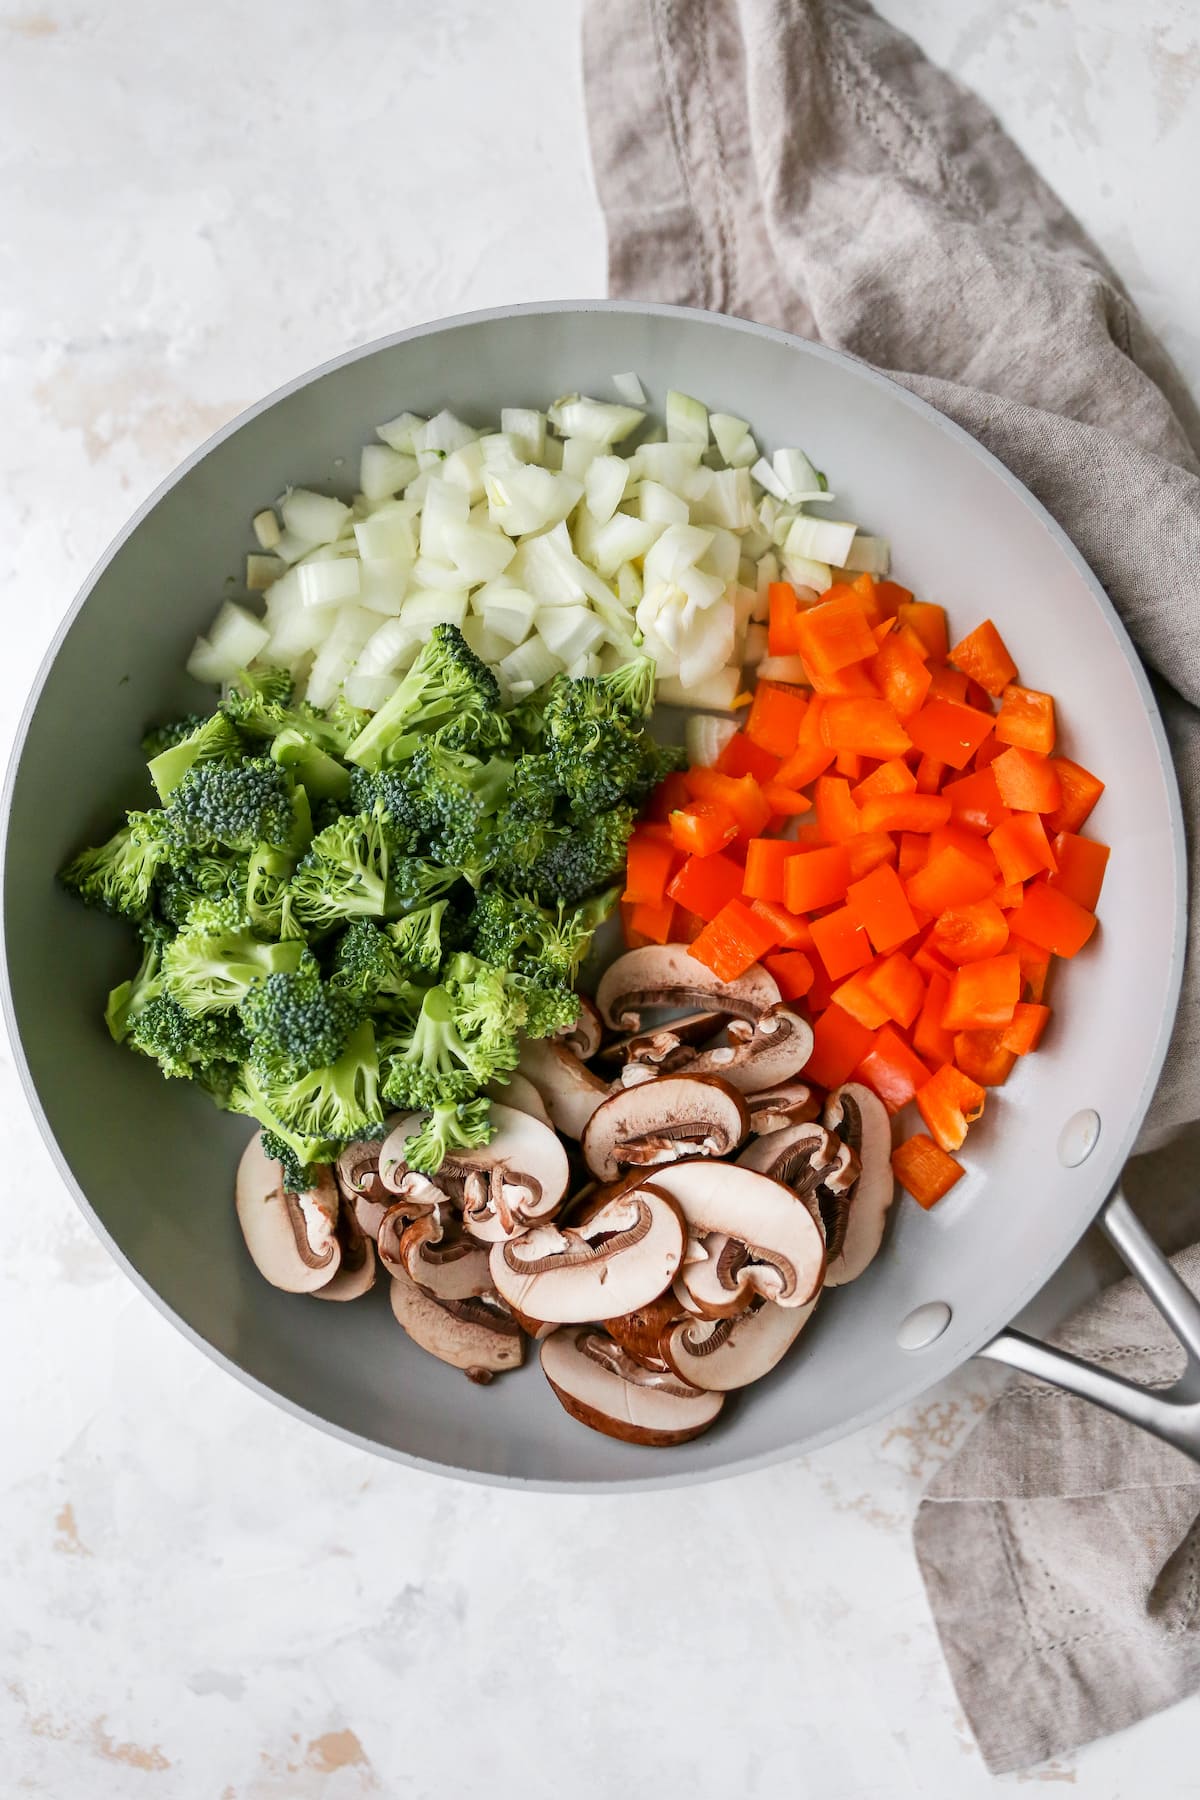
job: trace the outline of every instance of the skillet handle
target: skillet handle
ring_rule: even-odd
[[[1148,1389],[1012,1329],[1002,1332],[978,1353],[1092,1402],[1170,1444],[1200,1463],[1200,1304],[1139,1221],[1118,1184],[1105,1203],[1098,1222],[1188,1354],[1187,1366],[1177,1382],[1167,1389]]]

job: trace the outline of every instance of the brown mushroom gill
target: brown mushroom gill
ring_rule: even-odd
[[[494,1289],[509,1305],[528,1316],[549,1323],[580,1323],[648,1304],[668,1288],[683,1255],[684,1227],[675,1205],[649,1186],[638,1186],[601,1202],[575,1226],[543,1225],[493,1246],[489,1262]]]
[[[843,1286],[863,1273],[878,1252],[883,1240],[887,1214],[896,1193],[891,1164],[891,1123],[885,1107],[873,1091],[859,1083],[849,1083],[829,1094],[823,1116],[825,1125],[839,1136],[860,1162],[860,1173],[848,1201],[839,1245],[830,1260],[826,1278],[828,1286]]]
[[[641,1014],[646,1009],[663,1008],[717,1011],[752,1021],[781,1000],[778,986],[767,970],[757,964],[733,982],[721,982],[706,965],[693,958],[682,944],[653,945],[630,951],[615,960],[603,974],[597,989],[596,1002],[606,1024],[615,1030],[636,1034],[641,1031]]]
[[[699,1155],[721,1157],[735,1149],[749,1131],[749,1113],[740,1094],[718,1078],[686,1075],[666,1076],[615,1091],[591,1116],[581,1143],[589,1167],[600,1180],[612,1180],[622,1169],[654,1167]]]

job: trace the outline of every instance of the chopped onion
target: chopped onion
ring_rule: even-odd
[[[394,672],[407,650],[419,642],[410,625],[399,617],[386,619],[363,644],[354,666],[356,675],[376,677]]]
[[[709,442],[709,417],[707,409],[701,402],[690,396],[673,389],[667,392],[665,404],[665,416],[668,442],[695,444],[705,449]]]
[[[717,524],[732,531],[744,531],[755,526],[757,519],[748,469],[730,469],[722,471],[705,471],[709,477],[703,498],[692,505],[692,516],[700,522]]]
[[[645,480],[639,484],[638,505],[643,522],[661,525],[686,524],[690,516],[688,501],[657,481]]]
[[[462,488],[435,477],[427,486],[421,514],[419,544],[421,556],[443,561],[449,560],[446,545],[446,531],[450,525],[465,525],[468,519],[470,507],[468,496]]]
[[[393,497],[413,479],[418,471],[415,457],[397,452],[382,444],[368,444],[363,447],[360,460],[360,489],[368,501]]]
[[[725,747],[738,730],[736,720],[720,718],[710,713],[694,713],[689,716],[685,725],[685,742],[689,763],[693,766],[711,767],[716,763]]]
[[[252,592],[265,592],[284,574],[286,565],[276,556],[251,553],[246,556],[246,588]]]
[[[404,562],[410,567],[417,557],[418,507],[415,501],[406,499],[387,503],[375,509],[369,517],[354,524],[354,533],[359,555],[364,559],[384,559]]]
[[[809,678],[804,666],[803,659],[797,655],[767,656],[760,660],[757,667],[758,678],[808,686]]]
[[[309,545],[329,543],[336,539],[351,519],[351,507],[335,498],[298,488],[292,490],[282,498],[280,509],[284,523],[290,533]]]
[[[208,632],[208,640],[215,658],[225,663],[226,671],[222,679],[248,667],[269,640],[269,631],[262,621],[234,602],[224,602]]]
[[[635,408],[603,402],[577,395],[562,397],[549,410],[549,419],[563,438],[584,437],[604,447],[623,440],[642,423],[645,413]]]
[[[298,566],[297,573],[301,604],[307,607],[323,607],[358,597],[360,587],[360,563],[352,558],[305,562]]]
[[[470,608],[488,626],[489,630],[506,641],[506,649],[524,641],[532,628],[538,605],[533,596],[517,587],[493,582],[477,590],[471,597]]]
[[[535,635],[511,651],[498,665],[506,680],[515,690],[518,683],[527,681],[531,684],[526,693],[542,686],[562,670],[562,662],[549,651],[540,638]]]
[[[676,677],[661,678],[658,685],[658,696],[664,703],[722,711],[730,710],[741,688],[741,670],[735,666],[729,666],[691,687],[687,687]]]
[[[403,561],[389,558],[369,559],[364,558],[360,565],[360,577],[359,604],[378,614],[389,616],[397,615],[409,586],[409,570]]]
[[[584,477],[584,487],[587,509],[594,521],[601,525],[610,520],[624,496],[629,473],[629,465],[625,458],[610,454],[597,454],[591,462]]]
[[[793,586],[810,588],[818,594],[825,592],[833,583],[832,570],[828,564],[805,558],[789,557],[785,558],[784,575]]]
[[[541,608],[535,622],[537,633],[548,650],[567,665],[595,649],[605,638],[605,628],[594,612],[584,604]]]
[[[377,711],[389,700],[397,685],[397,675],[369,676],[360,675],[356,670],[345,678],[343,685],[344,696],[349,705],[369,711]],[[417,647],[414,642],[411,647],[411,660],[415,660]]]
[[[853,524],[817,519],[800,514],[792,521],[783,545],[785,558],[805,558],[843,567],[855,535],[856,528]]]
[[[436,452],[446,455],[477,439],[479,433],[445,409],[433,417],[425,425],[415,427],[412,434],[412,447],[418,455],[423,451]]]
[[[772,460],[773,469],[789,501],[794,504],[804,500],[830,498],[822,488],[818,473],[803,451],[797,448],[781,448],[775,451]]]
[[[501,410],[501,431],[514,439],[514,447],[526,462],[540,462],[545,445],[547,420],[544,413],[533,409],[515,408],[506,408]]]
[[[646,583],[676,581],[685,569],[694,567],[709,550],[713,541],[713,533],[685,522],[669,525],[645,555],[644,570]]]
[[[786,502],[788,495],[786,487],[779,479],[771,465],[765,458],[759,458],[751,468],[751,476],[771,497],[781,503]]]
[[[485,475],[485,488],[491,521],[511,536],[522,536],[543,531],[565,519],[577,504],[583,492],[582,483],[565,474],[530,464],[504,469],[488,468]]]
[[[750,436],[749,423],[732,415],[715,412],[709,415],[709,424],[713,438],[722,457],[727,465],[733,466],[735,454]]]
[[[634,371],[615,374],[612,378],[613,386],[620,400],[633,407],[644,407],[648,399],[640,379]]]
[[[448,455],[443,461],[440,472],[441,480],[465,490],[472,505],[484,499],[483,452],[477,439]]]
[[[469,615],[464,621],[461,628],[468,645],[480,659],[490,665],[499,663],[513,648],[511,641],[491,629],[483,617]]]
[[[766,625],[755,621],[750,623],[746,628],[743,658],[744,665],[752,667],[758,665],[768,655],[768,630]]]
[[[471,586],[492,580],[506,569],[516,555],[516,546],[506,534],[489,526],[479,526],[469,523],[447,526],[445,533],[445,549],[463,585]]]
[[[426,420],[419,415],[405,411],[393,419],[376,427],[376,435],[382,442],[395,451],[407,454],[414,454],[414,431],[426,424]]]
[[[268,508],[257,513],[252,520],[252,526],[258,543],[263,550],[273,550],[280,541],[281,531],[277,517],[272,509]]]
[[[890,545],[888,539],[858,533],[853,540],[842,567],[850,572],[866,572],[878,576],[887,576],[890,568]]]
[[[423,641],[435,625],[444,624],[462,625],[467,613],[468,597],[465,590],[454,591],[426,589],[419,589],[405,597],[399,616]]]
[[[682,491],[691,477],[699,471],[703,450],[699,444],[684,442],[680,443],[654,443],[642,445],[629,460],[629,466],[634,480],[649,479],[677,491]]]

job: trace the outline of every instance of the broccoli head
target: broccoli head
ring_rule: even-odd
[[[473,653],[457,626],[436,625],[412,666],[392,695],[353,740],[346,753],[347,760],[372,772],[408,758],[422,735],[454,722],[456,746],[469,746],[472,732],[485,734],[495,729],[492,716],[500,714],[500,694],[493,672]]]
[[[193,765],[172,793],[165,809],[170,836],[177,845],[204,846],[218,845],[247,855],[263,844],[287,849],[296,829],[292,786],[285,772],[268,757],[244,757],[237,762],[205,761]]]
[[[420,1004],[421,992],[409,978],[388,931],[368,919],[354,919],[338,938],[330,979],[330,987],[349,996],[370,1010],[401,1011],[411,1008],[413,1015]]]
[[[496,855],[499,842],[492,820],[504,801],[514,765],[498,756],[484,761],[463,751],[448,749],[438,737],[421,741],[404,769],[404,779],[417,825],[433,859],[463,872],[468,878],[479,879]]]
[[[299,1161],[289,1143],[265,1127],[260,1134],[261,1145],[264,1155],[280,1164],[285,1189],[289,1192],[298,1193],[309,1191],[316,1183],[321,1172],[321,1164],[304,1164]]]
[[[85,903],[117,915],[140,921],[149,911],[154,878],[167,855],[169,846],[161,822],[161,813],[129,813],[127,823],[102,845],[82,851],[60,872],[60,882]]]
[[[297,970],[305,947],[300,940],[265,943],[253,936],[238,900],[200,901],[193,906],[182,931],[164,948],[162,969],[164,990],[190,1013],[229,1011],[240,1004],[254,983],[270,975]]]
[[[349,1034],[361,1015],[361,1007],[352,996],[325,983],[315,956],[303,949],[295,969],[275,972],[254,983],[240,1004],[241,1021],[250,1037],[249,1053],[258,1070],[290,1080],[336,1061]]]
[[[171,934],[157,921],[151,918],[142,922],[139,927],[143,948],[141,964],[134,976],[113,988],[108,997],[105,1012],[105,1020],[114,1042],[124,1042],[137,1015],[162,992],[161,972],[163,949]]]
[[[419,1131],[408,1139],[405,1146],[405,1161],[410,1168],[430,1176],[436,1173],[447,1155],[458,1149],[473,1149],[487,1143],[493,1134],[494,1126],[490,1118],[490,1101],[481,1096],[466,1102],[444,1101],[433,1106]]]
[[[489,885],[480,892],[473,917],[473,938],[475,953],[484,960],[552,987],[573,981],[589,947],[593,934],[616,902],[616,888],[576,906],[559,905],[547,909],[526,896],[514,895],[495,885]]]
[[[207,762],[233,763],[243,755],[243,742],[234,726],[222,713],[218,712],[199,722],[192,732],[171,744],[152,757],[148,764],[148,771],[161,801],[166,802],[191,769]]]
[[[404,907],[392,880],[393,865],[402,859],[395,857],[395,841],[388,816],[377,806],[372,811],[338,818],[313,837],[310,848],[298,865],[290,887],[295,916],[304,925],[322,933],[357,917],[395,917]]]
[[[387,928],[398,964],[410,977],[436,976],[446,948],[443,932],[443,922],[450,907],[449,900],[441,899],[425,906],[417,908]]]
[[[211,1074],[217,1064],[234,1072],[247,1054],[248,1040],[234,1015],[213,1013],[201,1015],[189,1013],[167,994],[160,993],[137,1011],[130,1021],[127,1041],[134,1050],[157,1061],[164,1077],[194,1079],[203,1073]]]
[[[141,749],[148,760],[152,760],[177,744],[190,737],[206,723],[206,715],[190,714],[178,720],[149,728],[141,741]]]
[[[458,1024],[454,995],[441,985],[426,990],[415,1023],[393,1025],[380,1040],[380,1053],[383,1066],[383,1097],[395,1106],[430,1107],[441,1101],[468,1100],[491,1076],[493,1070],[478,1043],[465,1037]]]
[[[527,889],[546,905],[574,905],[619,879],[625,867],[628,840],[635,817],[632,808],[623,807],[600,813],[577,824],[544,830],[535,854],[520,871],[514,869],[516,839],[512,843],[504,872],[512,885]]]
[[[261,1068],[252,1057],[242,1067],[237,1085],[227,1101],[230,1109],[250,1115],[288,1146],[299,1165],[332,1161],[340,1147],[351,1139],[378,1135],[385,1121],[379,1095],[379,1066],[372,1023],[365,1019],[351,1031],[335,1060],[293,1078]]]
[[[578,817],[587,817],[617,805],[654,785],[646,765],[657,771],[661,760],[660,750],[642,722],[653,694],[653,663],[644,659],[608,676],[573,679],[558,677],[551,685],[544,711],[542,749],[550,758],[560,783]]]
[[[569,1029],[577,1022],[580,1006],[579,997],[571,986],[564,984],[552,985],[518,974],[509,977],[509,985],[521,998],[524,1008],[523,1034],[530,1038],[544,1038]]]

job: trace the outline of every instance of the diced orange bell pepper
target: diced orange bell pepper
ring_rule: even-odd
[[[886,831],[868,833],[862,832],[848,840],[845,847],[850,861],[851,878],[856,881],[862,878],[883,863],[895,863],[898,855],[897,840]]]
[[[812,801],[798,790],[785,786],[777,781],[766,781],[761,784],[763,795],[770,809],[771,816],[787,818],[800,816],[812,810]]]
[[[738,730],[724,745],[714,767],[720,773],[737,779],[748,775],[760,784],[772,780],[778,771],[781,759],[752,741],[744,730]]]
[[[785,903],[792,913],[809,913],[843,900],[852,877],[848,853],[843,845],[834,845],[827,848],[807,851],[788,859],[785,869]]]
[[[1061,802],[1061,789],[1052,759],[1015,747],[1009,747],[990,766],[1003,804],[1015,811],[1046,813],[1053,811]]]
[[[843,844],[858,833],[860,827],[860,814],[851,797],[849,782],[841,777],[825,775],[816,779],[815,794],[817,820],[828,844]]]
[[[919,833],[903,832],[900,837],[897,872],[903,882],[907,882],[911,876],[924,867],[929,855],[930,837]]]
[[[1011,953],[962,965],[954,974],[942,1023],[945,1029],[953,1032],[1006,1026],[1011,1020],[1020,996],[1021,975],[1019,957]]]
[[[947,1153],[960,1149],[965,1140],[969,1127],[983,1115],[986,1101],[985,1089],[947,1061],[915,1093],[917,1108],[935,1142]]]
[[[751,909],[774,931],[776,944],[783,950],[810,950],[813,946],[811,925],[808,919],[798,916],[785,906],[757,899],[751,902]]]
[[[941,789],[947,766],[937,758],[922,754],[917,765],[915,776],[915,790],[923,794],[938,794]]]
[[[764,955],[762,959],[764,965],[776,981],[783,999],[789,1001],[803,998],[812,988],[815,972],[812,962],[806,954],[799,950]]]
[[[666,842],[651,836],[647,828],[643,827],[634,831],[628,842],[626,856],[626,883],[623,898],[633,905],[645,903],[660,905],[664,897],[664,891],[679,855],[669,837]]]
[[[1004,752],[1006,746],[998,742],[993,731],[992,735],[985,739],[976,752],[972,761],[972,769],[977,772],[987,770],[996,758]]]
[[[815,605],[798,613],[795,618],[795,632],[798,649],[809,669],[816,674],[832,674],[852,664],[872,657],[876,650],[876,644],[859,596],[849,589],[843,589]]]
[[[1000,881],[999,866],[988,841],[953,821],[937,829],[929,837],[929,857],[934,857],[947,848],[955,848],[978,863],[990,874],[994,881]]]
[[[863,758],[859,752],[854,752],[842,749],[837,752],[834,766],[836,774],[856,783],[861,779]]]
[[[951,662],[993,697],[999,697],[1007,686],[1017,678],[1017,668],[995,624],[989,618],[955,646],[950,653]]]
[[[695,941],[707,923],[696,914],[676,904],[673,926],[674,941],[688,945]]]
[[[1019,747],[1049,756],[1054,747],[1056,731],[1054,700],[1048,693],[1021,687],[1015,681],[1004,689],[995,726],[995,738],[1003,745]]]
[[[857,971],[835,988],[833,998],[836,1003],[855,1020],[873,1033],[889,1021],[891,1015],[884,1004],[871,992],[868,982],[871,968],[867,967]]]
[[[1002,1034],[1002,1042],[1005,1049],[1019,1056],[1033,1052],[1038,1048],[1051,1015],[1049,1006],[1029,1003],[1017,1003],[1012,1021]]]
[[[905,1029],[911,1028],[921,1011],[926,993],[926,983],[921,973],[905,953],[895,952],[863,971],[859,977],[873,998],[884,1008],[886,1017]]]
[[[860,828],[865,831],[929,832],[946,823],[951,815],[951,804],[944,796],[912,792],[905,794],[887,794],[869,799],[860,810]]]
[[[951,908],[969,905],[988,897],[995,885],[995,874],[955,846],[950,846],[929,858],[924,867],[906,881],[905,887],[911,905],[922,912],[936,916]]]
[[[800,654],[802,648],[797,629],[797,621],[804,608],[791,584],[784,582],[774,582],[768,586],[768,650],[770,655],[777,656]]]
[[[1018,812],[995,828],[986,840],[996,858],[1003,880],[1006,884],[1021,883],[1039,873],[1054,871],[1057,865],[1042,819],[1036,812]]]
[[[955,1064],[964,1074],[985,1088],[1004,1085],[1017,1059],[1014,1053],[1005,1048],[1003,1040],[1005,1028],[971,1030],[956,1034],[953,1040]]]
[[[948,909],[939,916],[934,925],[933,941],[938,952],[950,963],[956,966],[998,956],[1006,947],[1009,936],[1009,926],[1005,915],[992,899],[984,899],[963,907]]]
[[[721,981],[734,981],[755,963],[773,945],[773,935],[768,925],[741,899],[734,898],[725,905],[706,926],[690,947],[690,955],[712,969]]]
[[[648,942],[661,945],[674,941],[674,918],[676,911],[675,903],[668,898],[656,902],[643,901],[633,905],[630,923],[632,930],[640,937]]]
[[[949,699],[931,697],[917,714],[907,721],[907,730],[913,744],[923,753],[935,757],[955,769],[962,769],[992,730],[994,723],[992,715]]]
[[[774,779],[776,783],[792,789],[801,789],[821,776],[834,762],[837,752],[827,745],[802,741],[794,752],[781,766]]]
[[[1069,832],[1060,832],[1055,836],[1052,849],[1058,868],[1049,876],[1049,885],[1066,894],[1084,908],[1094,912],[1099,898],[1110,854],[1108,846]]]
[[[895,1114],[913,1099],[918,1090],[929,1079],[930,1071],[907,1042],[891,1025],[885,1025],[876,1033],[871,1046],[854,1071],[855,1078],[869,1086],[884,1103],[890,1113]]]
[[[920,639],[925,646],[929,657],[944,662],[948,654],[948,631],[945,611],[941,606],[926,602],[910,602],[899,604],[897,616],[902,625],[907,625]]]
[[[945,960],[937,950],[933,940],[933,922],[931,921],[922,931],[909,953],[915,965],[927,980],[934,972],[943,975],[947,982],[951,981],[955,972],[954,967]]]
[[[953,1059],[954,1036],[945,1030],[941,1022],[949,996],[950,977],[933,969],[928,975],[928,984],[920,1014],[913,1029],[913,1045],[920,1056],[933,1068]]]
[[[766,680],[760,680],[756,683],[754,698],[744,729],[745,735],[763,750],[780,759],[787,757],[795,748],[808,704],[807,695],[798,688]]]
[[[877,688],[870,674],[866,663],[856,662],[831,673],[808,669],[807,663],[803,665],[813,688],[814,696],[880,698]]]
[[[936,1144],[928,1135],[921,1133],[913,1136],[901,1143],[892,1154],[892,1166],[897,1179],[910,1195],[926,1210],[930,1209],[952,1189],[965,1173],[963,1166]]]
[[[716,800],[725,805],[737,821],[739,841],[744,842],[763,831],[770,816],[770,809],[756,780],[749,774],[736,779],[717,770],[698,766],[687,770],[686,777],[691,797]]]
[[[800,853],[792,841],[776,838],[752,838],[746,848],[745,878],[742,891],[746,898],[782,902],[785,897],[785,873],[788,862]]]
[[[669,820],[671,812],[687,804],[691,794],[682,771],[673,771],[663,778],[649,797],[646,808],[646,815],[653,820],[663,822]]]
[[[811,921],[814,945],[831,980],[836,981],[873,960],[871,945],[865,926],[848,905],[826,913]]]
[[[738,828],[736,819],[722,803],[697,799],[672,812],[669,821],[673,844],[684,853],[703,857],[715,854],[736,837]]]
[[[850,884],[847,891],[847,910],[865,930],[875,951],[881,954],[891,951],[916,934],[918,926],[904,889],[894,869],[882,863],[868,875]]]
[[[1010,816],[1010,810],[1003,804],[992,767],[988,767],[947,784],[943,789],[943,795],[950,802],[953,821],[984,836]]]
[[[832,1089],[847,1081],[861,1059],[871,1048],[872,1034],[834,1003],[826,1006],[813,1023],[814,1047],[804,1071],[805,1079],[827,1089]]]
[[[875,603],[881,618],[895,618],[901,606],[912,602],[913,597],[911,591],[888,578],[875,582]]]
[[[916,778],[913,772],[903,760],[898,757],[883,761],[852,790],[852,799],[860,808],[867,799],[884,795],[900,793],[910,793],[916,790]]]
[[[669,883],[667,891],[669,897],[706,921],[711,921],[728,901],[741,894],[744,877],[744,869],[723,851],[712,855],[689,858]]]
[[[1036,1003],[1043,1002],[1048,979],[1051,956],[1049,951],[1024,939],[1013,933],[1010,937],[1008,952],[1018,955],[1021,972],[1022,997]],[[1010,932],[1012,932],[1012,920],[1010,914]]]
[[[827,697],[821,718],[822,739],[837,751],[846,751],[882,759],[901,756],[911,747],[911,741],[890,704],[884,699]]]
[[[991,897],[1002,911],[1011,911],[1022,903],[1024,895],[1024,887],[1022,882],[999,885]]]
[[[867,665],[872,678],[884,699],[892,706],[898,718],[904,720],[914,715],[926,700],[933,676],[926,665],[924,646],[917,647],[910,634],[893,633],[885,639]]]
[[[1009,915],[1010,928],[1018,936],[1055,954],[1070,958],[1075,956],[1091,938],[1097,923],[1095,915],[1081,906],[1066,893],[1051,887],[1046,881],[1038,881],[1027,886],[1024,902]]]
[[[1103,792],[1105,784],[1081,766],[1066,758],[1054,757],[1049,760],[1060,785],[1061,801],[1051,810],[1046,820],[1047,829],[1052,833],[1067,832],[1076,833],[1080,831]]]
[[[944,664],[930,663],[931,679],[926,700],[941,700],[954,704],[967,704],[968,680],[964,674]]]

